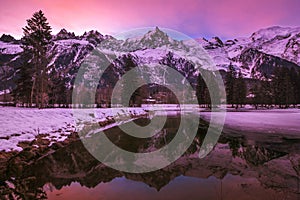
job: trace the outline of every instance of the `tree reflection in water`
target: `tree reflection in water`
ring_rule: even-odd
[[[299,193],[300,140],[292,140],[282,137],[276,138],[276,142],[261,140],[253,141],[253,137],[250,141],[244,134],[234,136],[227,134],[223,134],[220,138],[218,143],[210,154],[202,159],[197,158],[200,147],[207,130],[205,122],[201,120],[198,131],[193,143],[183,156],[169,166],[157,171],[140,174],[123,173],[108,167],[104,165],[94,158],[85,148],[79,139],[63,147],[53,150],[48,151],[46,155],[33,155],[30,161],[23,159],[29,155],[24,156],[25,152],[17,154],[9,160],[5,174],[1,176],[0,187],[0,191],[2,199],[46,199],[45,185],[53,187],[51,190],[59,190],[64,186],[68,186],[72,183],[76,182],[83,186],[90,188],[94,188],[101,183],[108,183],[118,177],[124,177],[127,179],[145,183],[159,191],[177,177],[184,176],[207,179],[210,177],[215,177],[221,181],[218,190],[218,199],[222,199],[222,197],[226,192],[221,190],[224,186],[223,179],[228,175],[232,175],[242,177],[249,177],[257,179],[262,187],[271,189],[275,191],[288,194],[287,199],[295,199]],[[173,116],[168,118],[164,127],[154,138],[138,139],[125,134],[117,127],[109,129],[105,133],[115,144],[126,150],[136,152],[145,152],[152,151],[154,147],[158,149],[169,143],[172,139],[178,128],[180,121],[180,117]],[[135,123],[142,124],[147,124],[147,119],[137,119]]]

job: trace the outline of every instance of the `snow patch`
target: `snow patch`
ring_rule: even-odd
[[[22,52],[23,50],[20,45],[16,44],[13,44],[0,41],[0,53],[5,54],[16,54]]]
[[[80,120],[84,123],[87,122],[89,123],[105,121],[107,119],[115,118],[117,120],[119,116],[124,117],[132,115],[138,116],[139,115],[146,114],[145,110],[141,108],[121,108],[109,109],[111,108],[103,109],[65,109],[61,108],[51,109],[22,108],[14,107],[0,107],[0,122],[1,126],[0,133],[0,151],[9,151],[14,150],[21,151],[20,147],[17,146],[20,141],[33,141],[38,134],[50,134],[45,138],[47,138],[53,141],[62,141],[66,139],[68,135],[74,131],[78,131],[79,127],[75,125],[76,120]],[[76,115],[77,119],[74,118],[73,110],[80,110],[81,115]]]

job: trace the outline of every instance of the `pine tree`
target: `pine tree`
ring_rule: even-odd
[[[233,108],[236,101],[235,86],[236,78],[236,72],[232,64],[230,64],[228,68],[229,70],[226,75],[225,80],[226,89],[227,101],[230,105],[231,103]]]
[[[291,96],[292,100],[291,98],[291,105],[292,103],[294,107],[296,107],[297,101],[299,94],[299,89],[297,88],[298,80],[298,74],[296,70],[294,69],[296,68],[291,68],[289,72],[289,78],[291,82],[291,85],[292,87],[290,92],[292,93]]]
[[[284,98],[285,108],[287,108],[292,104],[294,103],[295,96],[294,91],[294,87],[292,83],[290,70],[287,68],[283,68],[283,72],[284,82],[283,81],[284,88],[284,93],[285,99]]]
[[[205,82],[203,78],[205,71],[206,70],[201,69],[199,74],[197,78],[196,93],[196,94],[198,101],[199,105],[203,105],[206,104],[207,94],[208,93],[207,90],[208,90]]]
[[[246,97],[247,93],[247,86],[242,74],[240,70],[238,76],[238,77],[236,81],[235,88],[234,86],[235,90],[234,92],[236,95],[236,101],[237,99],[236,103],[240,105],[241,108],[243,104],[245,104]]]
[[[31,55],[25,55],[25,53],[23,53],[22,58],[22,63],[17,67],[16,74],[17,78],[15,82],[16,86],[13,90],[12,93],[15,103],[19,103],[23,105],[26,104],[26,106],[31,106],[30,101],[31,103],[31,98],[30,100],[31,94],[31,90],[33,81],[32,80],[33,73],[33,69],[28,61]]]
[[[196,96],[199,104],[204,106],[208,108],[214,107],[218,105],[220,105],[221,101],[220,100],[220,90],[218,82],[215,74],[213,71],[202,69],[200,69],[200,73],[198,76],[196,88]]]
[[[67,88],[65,84],[65,80],[62,73],[55,70],[54,70],[50,73],[49,90],[49,104],[54,105],[54,104],[58,104],[60,108],[63,104],[64,107],[66,107],[67,101]]]
[[[32,81],[32,85],[30,99],[30,104],[33,105],[33,99],[35,96],[35,102],[39,108],[43,108],[47,102],[47,98],[48,94],[47,89],[48,81],[47,66],[48,62],[47,57],[47,51],[51,43],[51,28],[43,12],[41,10],[33,14],[33,17],[27,20],[27,25],[23,29],[22,47],[24,50],[23,52],[26,54],[31,54],[32,56],[30,64],[33,66]]]
[[[285,88],[283,83],[284,81],[284,77],[282,73],[283,73],[282,68],[278,67],[277,66],[274,70],[274,74],[272,79],[272,83],[274,98],[276,106],[277,104],[281,109],[285,101]]]
[[[266,74],[263,74],[261,81],[261,94],[262,92],[261,96],[261,100],[262,102],[260,103],[264,104],[264,106],[268,108],[272,105],[273,101],[273,93],[272,89],[271,82],[268,78]]]
[[[261,102],[262,96],[260,95],[262,95],[260,82],[257,82],[251,90],[251,92],[253,95],[253,102],[252,102],[256,109],[258,108],[258,106],[262,101]]]
[[[275,104],[279,105],[280,108],[286,108],[293,104],[295,105],[297,100],[297,79],[296,72],[285,67],[276,67],[274,71],[274,75],[272,81],[272,86],[274,89],[274,94]]]
[[[220,90],[219,86],[215,73],[212,71],[207,70],[207,76],[206,74],[207,80],[207,85],[208,85],[210,89],[208,91],[208,87],[205,91],[205,101],[207,105],[209,108],[214,107],[218,105],[220,105],[221,101],[220,100]]]

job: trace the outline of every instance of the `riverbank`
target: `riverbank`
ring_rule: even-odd
[[[43,140],[48,140],[50,145],[57,142],[61,142],[67,139],[69,135],[80,130],[80,125],[95,123],[104,129],[107,126],[111,127],[115,125],[119,125],[122,121],[130,120],[147,115],[149,113],[142,108],[128,108],[124,109],[120,108],[94,109],[65,109],[61,108],[53,109],[19,108],[13,107],[0,107],[0,122],[1,126],[0,133],[0,151],[20,151],[24,148],[18,143],[23,142],[32,142],[39,138],[43,138]]]
[[[176,105],[166,105],[165,107],[159,106],[148,106],[141,108],[122,108],[82,109],[78,109],[79,113],[74,115],[74,109],[62,109],[64,108],[50,109],[21,108],[9,107],[0,107],[0,121],[1,125],[0,134],[0,151],[20,151],[23,149],[19,143],[22,142],[32,142],[38,138],[42,138],[44,140],[48,140],[50,145],[57,142],[61,142],[67,139],[69,135],[79,131],[80,126],[76,125],[76,120],[80,120],[83,125],[86,123],[95,123],[104,129],[119,125],[133,119],[147,115],[152,112],[159,113],[166,112],[170,113],[180,111],[180,107]],[[300,109],[286,109],[256,110],[249,108],[245,108],[237,110],[229,108],[226,114],[225,123],[223,129],[223,133],[238,134],[256,134],[272,136],[281,135],[288,138],[300,139]],[[189,106],[185,109],[190,112],[199,112],[202,119],[209,122],[211,115],[220,115],[220,113],[214,113],[208,112],[203,108],[198,108],[194,106]]]

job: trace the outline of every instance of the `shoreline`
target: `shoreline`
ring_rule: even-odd
[[[269,126],[281,119],[286,119],[291,120],[285,117],[290,115],[292,111],[286,110],[279,112],[275,110],[270,110],[268,111],[250,111],[246,113],[254,113],[251,119],[259,114],[264,113],[263,117],[268,117],[267,113],[272,116],[275,111],[276,117],[268,123],[267,126],[260,129],[253,129],[253,124],[247,124],[244,118],[237,118],[241,112],[227,112],[226,120],[222,132],[222,134],[234,137],[246,137],[255,141],[265,141],[268,139],[280,142],[289,140],[296,142],[300,140],[300,136],[299,129],[295,129],[292,133],[288,131],[292,130],[287,125],[280,130],[275,127],[271,130],[268,130]],[[4,150],[0,151],[0,174],[3,174],[3,169],[6,169],[12,159],[19,156],[31,162],[35,162],[31,160],[38,159],[58,150],[72,143],[72,142],[80,140],[78,133],[72,126],[64,130],[61,128],[53,135],[58,134],[62,137],[59,141],[52,138],[51,133],[42,134],[38,134],[31,140],[20,141],[16,144],[21,150]],[[99,125],[102,130],[112,128],[128,121],[119,121],[114,119],[114,117],[107,117],[95,123]],[[142,117],[149,117],[149,112],[143,111],[135,114],[127,113],[130,116],[129,121]],[[206,127],[209,123],[209,117],[212,112],[199,112],[199,119],[204,121]],[[300,110],[294,110],[294,120],[291,122],[300,121]],[[244,122],[237,125],[233,123],[237,119]],[[255,123],[262,119],[256,119]],[[296,124],[295,128],[300,126]],[[289,129],[283,129],[287,127]],[[2,141],[7,139],[1,139]]]
[[[298,139],[300,139],[300,109],[294,108],[289,109],[279,109],[257,110],[252,110],[234,111],[228,110],[226,113],[225,120],[222,132],[228,134],[230,133],[234,135],[237,134],[245,135],[248,134],[265,135],[269,135],[291,137]],[[209,123],[212,114],[216,117],[220,116],[220,113],[204,112],[200,112],[200,118],[204,120]],[[221,124],[216,124],[217,126]]]
[[[3,126],[0,130],[0,151],[21,150],[21,147],[17,146],[20,141],[32,141],[39,135],[43,135],[52,142],[53,141],[64,141],[73,131],[78,132],[83,126],[91,124],[96,124],[102,127],[113,124],[115,122],[131,119],[141,116],[145,116],[150,113],[141,108],[132,108],[126,109],[118,108],[113,110],[111,109],[82,109],[75,111],[71,109],[40,109],[22,108],[0,107],[0,111],[3,115],[0,115],[0,122]]]
[[[14,119],[5,119],[5,114],[0,118],[0,122],[3,121],[4,129],[0,130],[0,152],[6,151],[7,152],[16,150],[19,151],[23,148],[18,143],[31,142],[41,137],[45,140],[49,140],[50,144],[63,141],[69,137],[67,136],[75,132],[79,132],[80,126],[74,122],[74,117],[70,110],[62,109],[51,109],[47,110],[29,109],[18,109],[14,108],[12,109],[4,110],[8,116],[14,116]],[[279,137],[290,139],[300,139],[300,109],[294,108],[290,109],[279,109],[257,110],[252,110],[246,109],[241,111],[233,109],[233,111],[229,109],[226,113],[225,122],[222,131],[223,134],[228,134],[239,137],[242,136]],[[83,117],[82,126],[98,125],[103,130],[128,122],[140,117],[148,117],[153,114],[162,114],[179,112],[177,106],[167,108],[165,112],[159,107],[138,108],[120,109],[113,111],[110,109],[98,109],[92,113],[93,109],[86,112],[83,108]],[[195,108],[185,110],[188,112],[199,112],[199,118],[209,123],[212,114],[218,117],[219,113],[214,113],[200,108],[196,111]],[[41,119],[41,123],[36,124],[36,120]],[[13,129],[8,134],[7,130],[11,128]],[[52,118],[58,118],[51,123]],[[12,148],[14,143],[17,148]],[[12,124],[6,121],[10,120]],[[27,115],[28,110],[30,114]],[[59,122],[58,125],[54,123]],[[45,127],[38,127],[43,125]],[[25,118],[22,117],[26,114]],[[33,124],[30,123],[34,120]],[[82,116],[76,116],[80,118]],[[17,119],[17,122],[13,121]],[[55,125],[53,128],[53,122]]]
[[[27,170],[30,170],[30,167],[35,163],[40,161],[44,158],[50,158],[57,153],[61,153],[65,149],[73,146],[77,144],[76,142],[80,142],[79,134],[75,131],[71,131],[69,135],[67,135],[65,140],[61,141],[57,141],[51,144],[47,138],[47,134],[41,134],[37,135],[35,140],[31,141],[20,142],[19,144],[22,148],[22,151],[11,151],[7,152],[3,151],[0,152],[0,182],[9,178],[14,177],[22,177],[22,173]],[[252,131],[256,133],[251,134],[251,132],[243,132],[240,130],[230,129],[225,127],[222,132],[225,136],[228,134],[231,136],[240,137],[252,137],[253,135],[254,142],[266,140],[261,138],[257,138],[258,135],[269,137],[274,141],[274,139],[280,139],[277,141],[284,141],[284,138],[281,137],[277,138],[277,135],[272,134],[266,134],[258,132]],[[111,128],[118,125],[114,120],[110,119],[105,123],[103,125],[103,129]],[[283,166],[285,160],[283,158],[276,161],[270,161],[270,163],[267,163],[267,167],[272,165],[274,162],[279,166]],[[200,124],[207,128],[208,121],[198,118],[203,122]],[[222,146],[216,149],[224,152],[226,150]],[[269,172],[277,172],[277,168]],[[294,160],[298,160],[297,154],[295,155],[292,156],[296,156]],[[276,145],[272,147],[275,151],[277,147]],[[180,164],[182,159],[179,159],[178,163]],[[258,180],[264,181],[264,177]],[[136,118],[143,117],[142,115],[140,116],[136,116]],[[71,156],[72,160],[74,158]],[[131,119],[134,120],[135,118]]]

